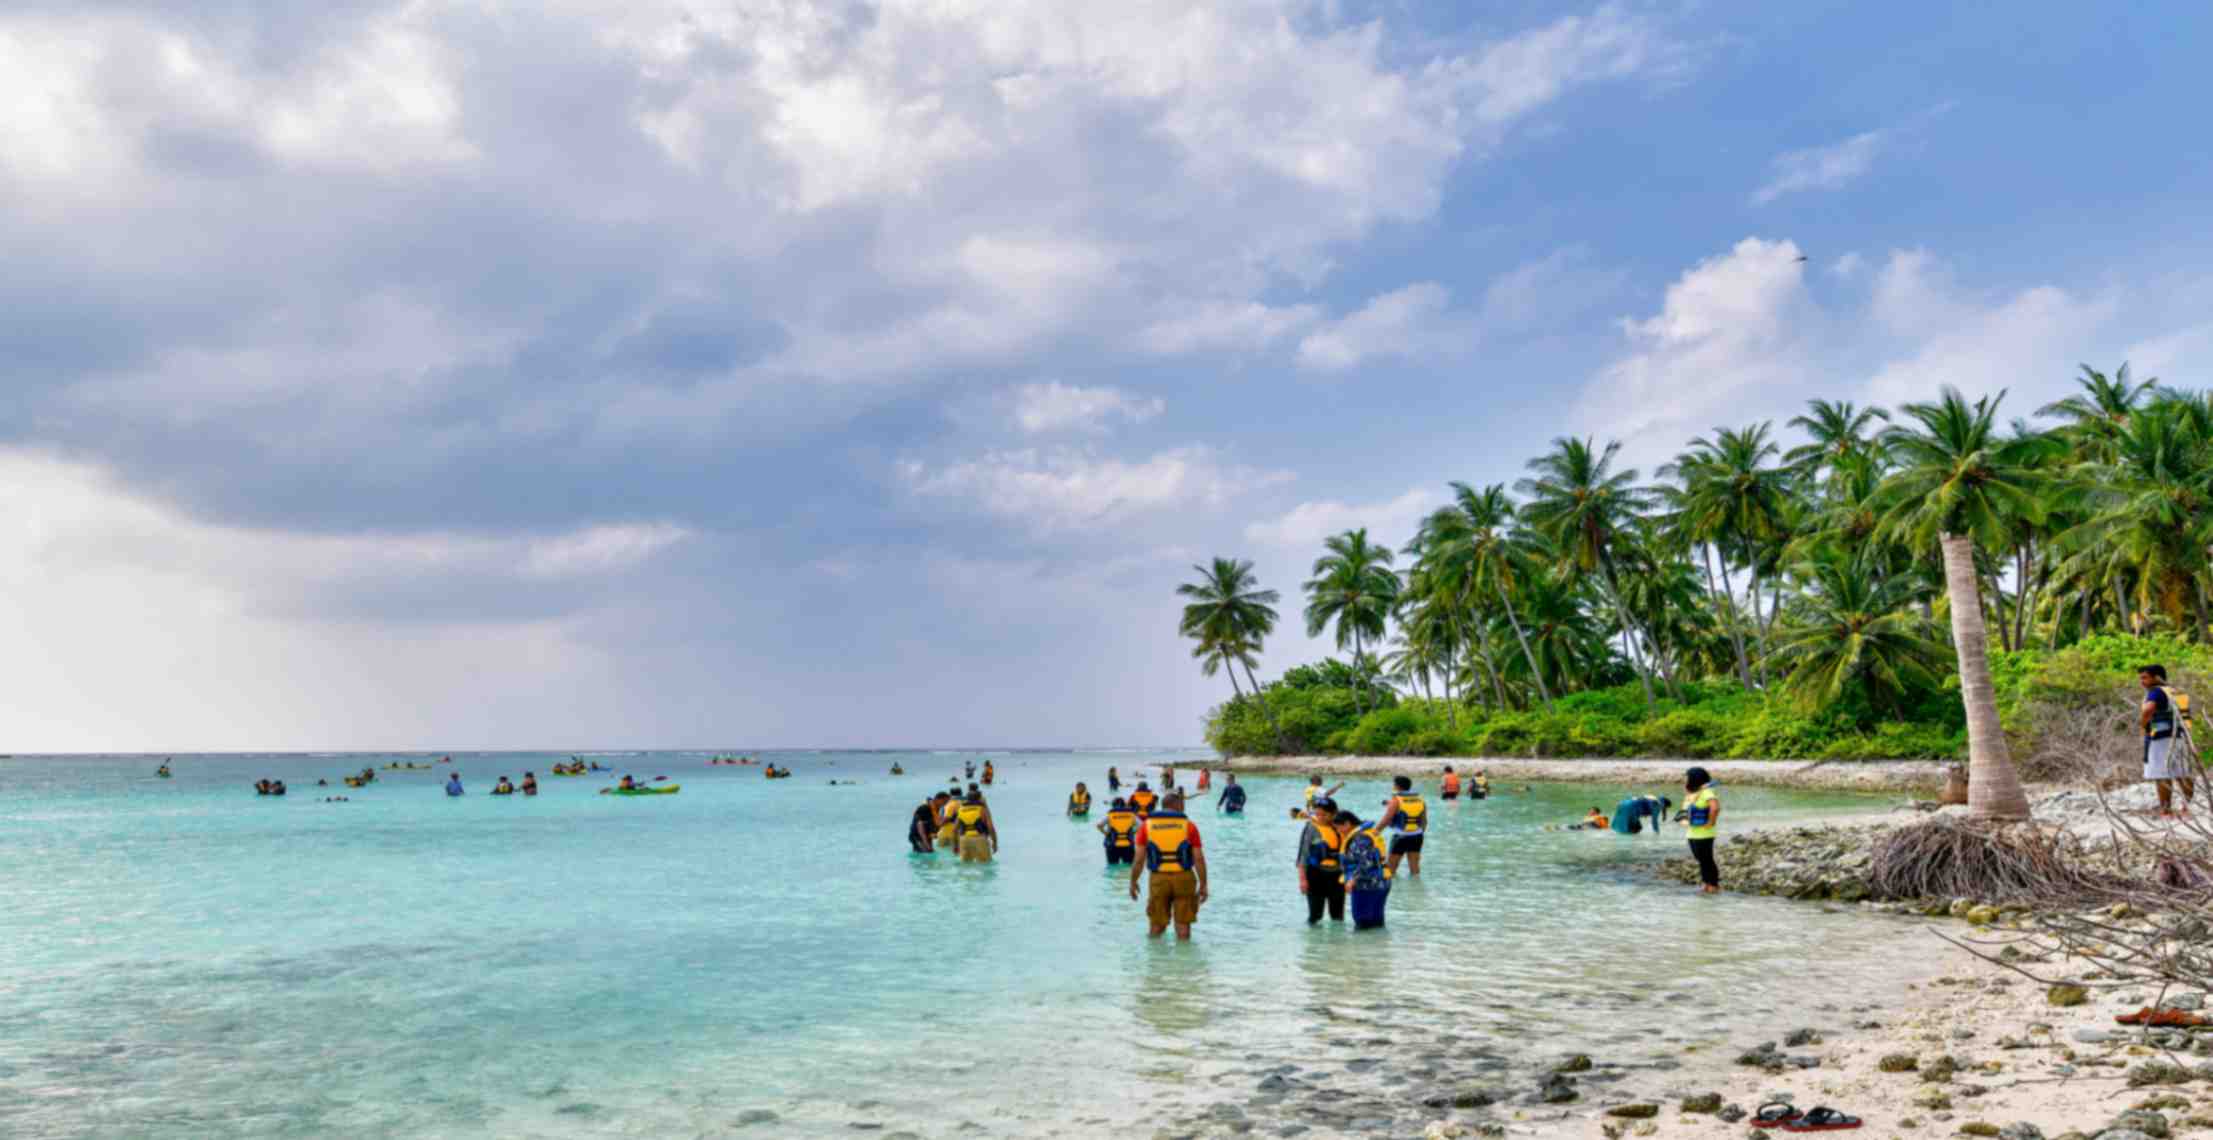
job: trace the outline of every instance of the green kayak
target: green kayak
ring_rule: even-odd
[[[638,787],[630,789],[612,788],[602,790],[602,794],[608,794],[622,796],[671,795],[679,793],[681,785],[677,784],[670,784],[656,787]]]

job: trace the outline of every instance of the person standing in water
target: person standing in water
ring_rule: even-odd
[[[1110,793],[1118,792],[1121,786],[1121,782],[1116,767],[1110,766],[1107,772],[1107,777]]]
[[[910,847],[913,854],[935,854],[936,836],[939,826],[939,819],[947,794],[941,791],[919,804],[915,810],[910,823]]]
[[[1440,785],[1440,798],[1444,801],[1455,801],[1459,798],[1461,787],[1460,777],[1450,765],[1444,767]]]
[[[1338,812],[1333,800],[1323,797],[1314,800],[1307,811],[1295,858],[1300,892],[1306,897],[1309,926],[1319,924],[1325,911],[1333,921],[1343,921],[1345,901],[1342,866],[1345,837],[1337,824]]]
[[[1085,784],[1079,780],[1068,801],[1066,814],[1072,818],[1083,818],[1088,816],[1091,805],[1091,797]]]
[[[1146,781],[1140,780],[1135,789],[1128,798],[1132,810],[1142,819],[1149,816],[1159,798],[1149,787]]]
[[[1385,855],[1387,839],[1381,824],[1366,827],[1351,811],[1339,811],[1336,825],[1346,836],[1342,876],[1355,930],[1381,928],[1384,924],[1385,908],[1393,874]]]
[[[536,796],[540,790],[533,771],[526,771],[520,789],[522,794],[526,796]]]
[[[1197,791],[1203,792],[1211,789],[1211,768],[1201,768],[1196,787]]]
[[[457,797],[465,794],[458,771],[450,774],[445,789],[445,794],[450,797]]]
[[[2162,664],[2149,664],[2140,668],[2138,676],[2145,693],[2139,716],[2143,737],[2143,779],[2155,783],[2161,817],[2174,817],[2173,785],[2180,784],[2183,802],[2181,814],[2186,815],[2194,796],[2194,782],[2184,750],[2177,746],[2182,724],[2175,701],[2167,686],[2167,673]]]
[[[1096,826],[1104,840],[1105,862],[1109,866],[1133,864],[1140,820],[1123,799],[1117,798],[1112,801],[1104,822]]]
[[[1395,876],[1402,856],[1409,860],[1409,877],[1419,877],[1423,844],[1427,822],[1426,805],[1418,794],[1413,792],[1411,778],[1401,775],[1394,779],[1395,794],[1385,805],[1377,826],[1392,828],[1395,833],[1389,844],[1389,872]]]
[[[1226,783],[1217,804],[1219,810],[1232,815],[1242,814],[1246,804],[1246,793],[1244,788],[1238,784],[1234,774],[1229,774],[1226,778]]]
[[[1327,799],[1333,802],[1335,794],[1344,788],[1343,781],[1325,790],[1320,775],[1312,775],[1305,796],[1306,807],[1310,810],[1321,800]]]
[[[1179,941],[1188,940],[1200,908],[1209,896],[1208,869],[1198,828],[1183,814],[1184,801],[1181,793],[1170,793],[1162,805],[1138,827],[1137,847],[1146,854],[1144,862],[1133,866],[1129,882],[1130,898],[1138,899],[1141,874],[1149,870],[1151,875],[1147,897],[1149,937],[1160,937],[1172,921]]]
[[[1688,826],[1688,845],[1700,868],[1701,893],[1719,893],[1720,875],[1714,856],[1714,849],[1721,806],[1708,772],[1701,767],[1691,767],[1686,774],[1686,787],[1685,821]]]
[[[992,762],[987,760],[983,767],[982,780],[982,784],[986,786],[993,785],[995,778],[995,769]]]
[[[959,857],[962,862],[989,863],[999,847],[999,840],[990,813],[980,794],[972,792],[955,813]]]

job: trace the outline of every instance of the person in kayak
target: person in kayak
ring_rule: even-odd
[[[1104,823],[1095,826],[1103,838],[1106,865],[1110,866],[1131,864],[1134,860],[1139,819],[1124,799],[1117,798],[1112,801]]]
[[[526,796],[534,796],[538,794],[539,788],[533,771],[526,771],[520,789],[522,794]]]
[[[450,797],[457,797],[464,794],[462,781],[457,771],[449,774],[449,779],[445,787],[445,794]]]
[[[1091,805],[1091,796],[1084,782],[1078,781],[1068,801],[1066,814],[1072,818],[1088,817]]]
[[[1226,783],[1217,803],[1218,809],[1227,814],[1237,815],[1243,813],[1246,803],[1246,791],[1237,781],[1234,773],[1226,776]]]
[[[618,782],[618,789],[627,791],[636,789],[637,785],[632,775],[627,773],[622,776]]]
[[[161,778],[170,778],[172,774],[170,768],[166,762],[157,769],[157,776]]]

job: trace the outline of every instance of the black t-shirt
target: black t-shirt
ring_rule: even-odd
[[[910,830],[917,830],[926,834],[936,832],[936,822],[934,809],[930,803],[924,802],[916,808]]]

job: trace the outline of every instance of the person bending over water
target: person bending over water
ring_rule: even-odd
[[[1237,781],[1234,773],[1226,776],[1226,783],[1217,803],[1218,809],[1227,814],[1237,815],[1243,813],[1246,803],[1246,791]]]
[[[1066,814],[1072,818],[1088,817],[1091,805],[1091,796],[1085,784],[1079,780],[1068,801]]]
[[[947,798],[945,793],[941,791],[919,804],[915,810],[910,823],[909,836],[911,852],[915,854],[934,854],[938,821],[943,804]]]
[[[1159,808],[1139,826],[1137,844],[1145,854],[1145,863],[1133,866],[1129,882],[1130,898],[1138,898],[1141,873],[1149,871],[1151,875],[1147,897],[1149,937],[1160,937],[1172,921],[1179,941],[1188,940],[1200,908],[1209,896],[1208,871],[1199,831],[1184,814],[1183,795],[1171,792]]]

